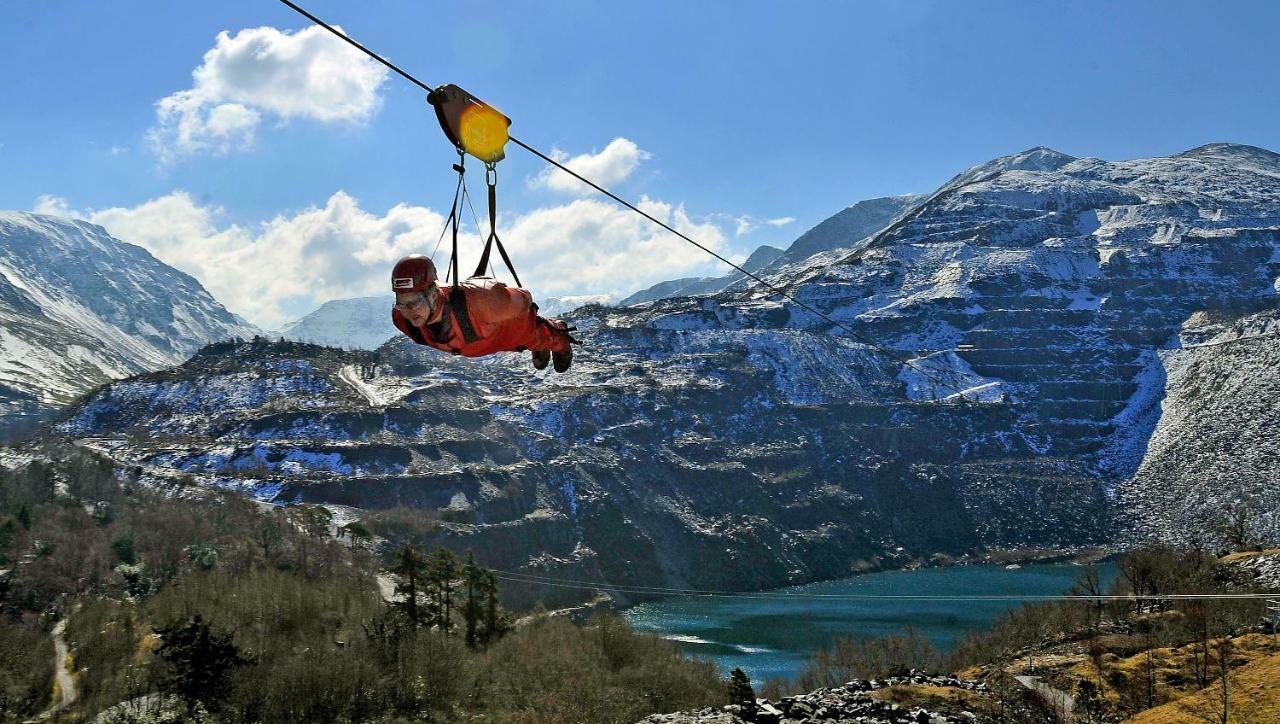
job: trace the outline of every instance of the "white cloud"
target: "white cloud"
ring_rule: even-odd
[[[233,36],[225,30],[218,35],[214,47],[205,53],[202,64],[193,71],[193,86],[157,101],[157,124],[147,135],[153,149],[164,161],[199,152],[225,153],[251,147],[264,114],[286,121],[297,117],[327,122],[363,123],[372,115],[379,105],[378,90],[388,74],[385,68],[318,26],[294,33],[266,27],[241,30]]]
[[[782,216],[777,219],[760,219],[749,214],[732,217],[733,225],[733,236],[738,237],[753,232],[762,225],[774,226],[774,228],[780,229],[795,220],[795,216]]]
[[[84,218],[83,214],[71,208],[67,199],[60,197],[46,194],[38,197],[37,201],[32,210],[34,213],[65,217],[70,218]]]
[[[620,182],[628,177],[642,162],[651,158],[651,154],[639,148],[634,142],[624,138],[615,138],[602,151],[583,154],[570,158],[563,151],[553,150],[551,156],[575,172],[605,187]],[[582,195],[596,193],[590,187],[561,170],[549,166],[530,180],[532,185]]]
[[[88,220],[102,225],[115,237],[147,248],[159,259],[198,278],[224,305],[258,325],[270,330],[328,300],[368,295],[385,289],[392,264],[404,255],[432,250],[444,220],[440,214],[425,208],[399,204],[381,216],[361,210],[356,199],[341,191],[332,195],[323,208],[310,208],[292,217],[279,216],[251,230],[234,224],[219,226],[220,209],[198,206],[187,193],[179,191],[132,208],[114,208],[92,213]]]
[[[772,219],[762,219],[749,215],[742,215],[732,219],[735,223],[735,236],[742,236],[751,232],[760,227],[762,224],[780,228],[789,224],[795,221],[795,217],[783,217]]]
[[[128,152],[128,148],[122,146],[114,145],[109,148],[108,153],[111,156],[115,157],[123,155]]]
[[[329,300],[387,293],[390,268],[402,255],[433,252],[444,222],[443,214],[426,208],[399,204],[382,215],[362,210],[355,199],[339,190],[320,208],[309,208],[293,216],[280,216],[251,228],[223,222],[220,208],[199,206],[186,192],[177,191],[136,206],[77,213],[64,198],[41,196],[36,210],[80,217],[103,226],[116,238],[145,247],[159,259],[194,276],[225,306],[265,329],[275,329]],[[724,266],[702,251],[627,209],[600,201],[583,199],[499,219],[499,231],[525,283],[538,298],[569,295],[620,295],[671,278],[725,273]],[[692,219],[682,206],[645,198],[637,206],[717,252],[741,263],[741,255],[726,249],[726,233],[715,223]],[[481,238],[472,232],[462,234],[460,267],[465,275],[473,269],[480,253]],[[443,273],[448,257],[448,240],[435,257]],[[507,275],[495,253],[494,264],[501,278]]]
[[[661,281],[690,275],[716,272],[724,266],[699,249],[625,208],[595,200],[577,200],[565,205],[536,210],[514,220],[503,236],[518,264],[525,267],[523,280],[538,292],[546,295],[617,293],[629,291]],[[725,234],[715,223],[694,221],[682,207],[644,197],[637,206],[716,252],[725,253]]]

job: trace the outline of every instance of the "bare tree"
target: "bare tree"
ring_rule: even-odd
[[[1256,533],[1257,522],[1260,516],[1260,507],[1255,495],[1238,489],[1236,496],[1220,513],[1218,527],[1222,536],[1234,551],[1254,550],[1258,545]]]

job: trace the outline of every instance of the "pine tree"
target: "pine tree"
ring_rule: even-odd
[[[432,608],[431,613],[432,623],[444,633],[449,633],[452,625],[452,611],[453,583],[458,574],[458,562],[452,551],[439,545],[428,563],[428,579],[431,590]]]
[[[230,675],[234,669],[249,662],[241,656],[230,635],[216,633],[197,614],[187,622],[155,630],[162,642],[154,651],[170,666],[170,672],[161,685],[163,691],[176,695],[185,702],[188,719],[194,719],[197,706],[202,703],[209,712],[217,711],[230,693]]]
[[[264,559],[270,563],[272,559],[272,554],[275,549],[283,540],[283,531],[278,521],[272,518],[263,522],[256,532],[255,541],[262,550]]]
[[[1104,721],[1104,703],[1098,686],[1091,679],[1083,678],[1078,685],[1075,700],[1076,704],[1075,709],[1077,721],[1081,724],[1091,724]]]
[[[741,668],[735,668],[731,673],[730,681],[728,687],[728,696],[730,704],[736,704],[746,707],[754,708],[756,695],[747,675]]]
[[[481,642],[487,645],[497,640],[507,633],[511,627],[511,622],[508,613],[502,609],[497,600],[497,586],[495,573],[489,570],[483,570],[483,595],[485,602],[484,625],[481,635]]]
[[[423,619],[419,598],[423,581],[427,572],[427,564],[423,557],[408,543],[395,554],[393,564],[388,570],[399,578],[394,591],[398,599],[392,603],[393,607],[405,614],[414,627],[422,625]]]
[[[477,564],[473,552],[468,551],[462,570],[462,574],[464,585],[464,598],[462,604],[462,613],[465,624],[465,638],[467,647],[474,648],[479,644],[479,626],[484,615],[484,607],[482,599],[486,583],[486,571]]]

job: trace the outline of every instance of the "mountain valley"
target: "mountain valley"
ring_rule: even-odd
[[[398,338],[369,353],[287,342],[225,343],[209,346],[178,367],[108,384],[73,407],[55,430],[135,467],[155,485],[191,482],[237,489],[264,500],[328,503],[351,515],[404,505],[434,519],[434,540],[476,555],[499,570],[584,581],[584,585],[759,589],[1002,548],[1066,548],[1179,534],[1153,510],[1161,494],[1208,488],[1206,472],[1231,450],[1248,450],[1261,482],[1276,465],[1273,325],[1280,272],[1280,156],[1261,149],[1217,143],[1170,157],[1119,162],[1073,158],[1041,147],[974,167],[898,215],[878,232],[765,271],[769,280],[877,345],[870,347],[796,305],[751,288],[623,306],[586,305],[572,315],[584,342],[569,374],[535,374],[522,354],[477,362],[445,357]],[[1192,406],[1206,374],[1236,399],[1253,403],[1240,423]],[[588,591],[528,583],[508,587],[511,604],[567,605],[593,597]],[[1184,494],[1179,520],[1219,531],[1223,496]],[[1250,482],[1251,527],[1268,539],[1275,492]]]

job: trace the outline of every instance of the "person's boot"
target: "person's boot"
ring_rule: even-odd
[[[562,373],[568,370],[572,362],[572,347],[567,345],[563,352],[552,352],[553,368],[557,373]]]
[[[549,350],[532,350],[531,355],[533,368],[536,370],[541,370],[547,367],[551,359],[551,354]]]
[[[552,356],[553,368],[557,373],[562,373],[568,370],[572,362],[572,351],[571,344],[564,344],[564,351],[553,351]],[[559,335],[563,336],[567,342],[573,342],[569,335],[568,325],[563,320],[545,320],[545,323]]]

